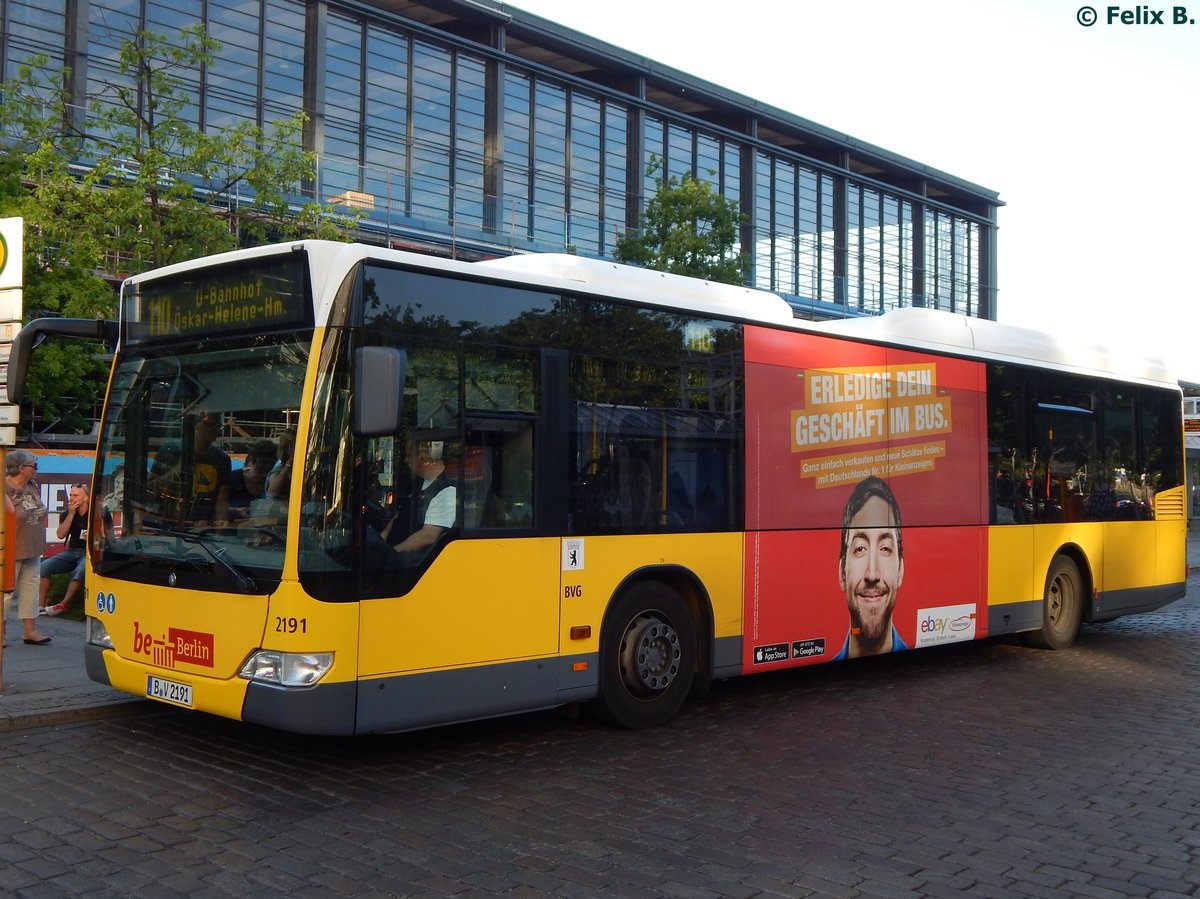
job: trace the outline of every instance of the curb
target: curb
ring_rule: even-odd
[[[0,714],[0,734],[19,730],[116,717],[126,717],[161,710],[156,708],[156,704],[144,699],[130,699],[73,708],[12,714],[8,715]]]

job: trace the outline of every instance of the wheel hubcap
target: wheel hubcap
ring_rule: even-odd
[[[622,642],[619,661],[622,679],[631,692],[640,694],[661,692],[669,687],[678,676],[682,652],[678,633],[669,623],[656,616],[643,614],[633,620],[627,629]]]
[[[1063,614],[1065,604],[1071,599],[1071,584],[1066,578],[1060,577],[1053,582],[1050,592],[1048,616],[1051,624],[1058,625]]]

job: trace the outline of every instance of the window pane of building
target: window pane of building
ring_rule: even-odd
[[[566,92],[564,88],[538,81],[535,87],[534,137],[533,160],[534,196],[533,235],[536,248],[543,250],[563,249],[566,237],[565,203],[566,181]]]
[[[457,224],[482,229],[484,216],[485,100],[485,67],[482,60],[459,52],[456,57],[455,100],[455,129],[454,216]]]
[[[324,201],[344,195],[348,191],[360,191],[362,187],[359,164],[361,152],[362,78],[363,28],[360,23],[347,17],[330,13],[327,28],[325,81],[326,103],[324,126],[324,150],[321,169],[321,189]]]
[[[692,146],[692,132],[676,124],[670,124],[667,130],[666,168],[664,174],[680,179],[686,174],[695,174],[694,170]]]
[[[722,191],[725,198],[738,204],[739,212],[744,215],[747,211],[743,207],[741,196],[741,159],[743,148],[728,141],[724,141],[722,148],[722,166],[721,173]],[[748,248],[742,246],[740,238],[734,248],[734,252],[748,254]]]
[[[603,251],[610,254],[618,235],[626,230],[626,206],[628,193],[627,172],[627,162],[630,149],[628,145],[628,108],[612,101],[604,104],[604,156],[603,185],[604,231],[601,237]]]
[[[208,108],[206,112],[206,126],[210,129],[231,127],[242,121],[256,122],[259,91],[259,43],[261,8],[259,2],[232,2],[228,0],[208,0],[208,20],[206,24],[209,36],[220,42],[213,63],[206,68]]]
[[[450,219],[450,189],[451,79],[451,54],[447,49],[416,40],[413,45],[412,146],[412,216],[432,222],[448,223]]]
[[[0,7],[0,19],[3,23],[7,40],[3,46],[5,79],[16,79],[20,66],[29,62],[30,58],[42,53],[49,58],[44,70],[47,76],[64,65],[65,7],[66,0],[49,0],[45,2],[29,2],[25,0],[7,0]]]
[[[504,164],[502,222],[502,231],[508,234],[511,244],[525,240],[532,229],[530,160],[532,149],[531,110],[532,79],[509,69],[505,75],[503,144]]]
[[[882,283],[882,228],[880,212],[880,192],[851,182],[848,187],[847,220],[848,224],[847,247],[847,280],[850,302],[858,311],[876,314],[885,310]]]
[[[774,171],[775,177],[772,193],[773,206],[772,241],[772,282],[774,289],[792,294],[797,294],[798,279],[797,274],[796,191],[796,172],[794,164],[781,160],[776,160]]]
[[[925,257],[926,272],[925,283],[928,303],[933,307],[972,315],[977,314],[980,285],[978,256],[980,248],[979,224],[939,210],[928,210],[926,214]]]
[[[599,100],[575,91],[571,98],[570,209],[570,226],[568,243],[589,256],[601,252],[600,232],[603,221],[601,202],[601,189],[603,182],[601,151],[601,105]]]
[[[881,274],[884,307],[888,309],[911,305],[911,292],[907,277],[908,267],[907,251],[910,245],[905,233],[902,215],[908,212],[909,204],[894,197],[884,195],[882,205],[882,223]]]
[[[365,123],[364,146],[365,191],[372,195],[375,208],[387,210],[388,214],[403,215],[407,213],[405,201],[407,158],[408,70],[409,42],[407,36],[376,27],[367,29],[366,76],[367,117]]]
[[[827,298],[823,295],[823,276],[821,248],[824,237],[821,228],[821,212],[819,202],[819,176],[807,168],[799,168],[797,172],[797,186],[798,198],[796,243],[797,263],[797,276],[796,293],[800,298],[811,301],[820,301]]]
[[[648,115],[644,118],[644,144],[642,150],[642,183],[640,208],[644,209],[649,198],[653,196],[657,186],[657,178],[661,177],[663,172],[659,171],[656,177],[646,174],[648,168],[653,159],[665,160],[666,149],[665,136],[665,124],[661,119]]]
[[[87,71],[88,95],[94,102],[109,103],[113,101],[112,88],[120,86],[128,87],[132,86],[130,79],[117,73],[118,51],[122,41],[129,35],[136,34],[140,26],[140,4],[134,0],[99,0],[88,7],[89,17],[88,67]]]
[[[293,115],[303,109],[304,49],[304,35],[305,19],[303,6],[283,0],[266,0],[263,24],[262,93],[263,106],[262,119],[264,125]]]
[[[695,166],[697,177],[715,184],[720,185],[721,169],[720,159],[721,147],[721,142],[715,137],[709,134],[699,133],[696,140],[696,161]]]
[[[773,176],[773,162],[770,156],[761,152],[755,154],[754,213],[753,230],[755,243],[752,251],[753,255],[754,275],[753,285],[763,289],[772,289],[773,285],[772,281],[774,266],[772,235],[772,204],[771,187]]]

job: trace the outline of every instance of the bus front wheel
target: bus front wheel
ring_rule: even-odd
[[[645,583],[635,586],[619,598],[610,613],[603,632],[601,646],[599,695],[596,705],[601,717],[626,728],[639,729],[661,725],[675,715],[688,695],[695,674],[697,644],[694,621],[686,603],[677,591],[660,583]]]
[[[1077,564],[1066,555],[1056,555],[1052,561],[1046,579],[1043,607],[1043,626],[1029,635],[1029,642],[1047,649],[1061,649],[1070,646],[1077,636],[1082,619],[1084,596],[1083,585]]]

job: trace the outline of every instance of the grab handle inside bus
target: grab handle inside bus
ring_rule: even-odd
[[[395,434],[399,430],[405,383],[407,359],[404,351],[393,347],[363,347],[356,350],[355,369],[356,383],[354,392],[353,427],[356,435],[369,437]]]

